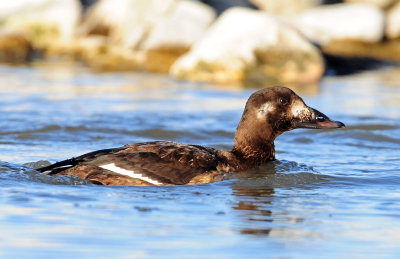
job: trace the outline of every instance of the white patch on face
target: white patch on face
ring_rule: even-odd
[[[294,117],[296,118],[303,116],[308,113],[310,112],[307,106],[306,106],[300,101],[296,101],[292,106],[291,111]]]
[[[116,173],[128,176],[132,178],[134,178],[142,180],[155,185],[161,185],[163,184],[159,182],[150,178],[137,173],[134,173],[134,171],[127,170],[116,166],[115,163],[110,163],[112,164],[108,164],[99,166],[100,167],[111,171]]]
[[[275,110],[274,106],[269,102],[267,102],[263,104],[260,108],[257,113],[257,118],[261,119],[265,118],[265,116],[266,114]]]

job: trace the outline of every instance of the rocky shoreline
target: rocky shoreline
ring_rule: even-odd
[[[349,0],[335,4],[325,4],[319,0],[288,0],[280,1],[266,0],[240,1],[244,7],[218,8],[199,1],[189,0],[106,0],[95,1],[86,9],[79,0],[21,0],[16,2],[6,1],[0,2],[0,62],[8,64],[24,64],[36,59],[57,58],[81,61],[95,71],[133,71],[138,70],[169,74],[177,79],[216,82],[224,84],[239,83],[262,86],[278,84],[316,84],[327,70],[343,70],[348,67],[349,72],[356,70],[351,67],[355,60],[365,59],[384,63],[388,61],[400,62],[400,0]],[[214,1],[203,1],[212,5]]]

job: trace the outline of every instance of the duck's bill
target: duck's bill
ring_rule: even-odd
[[[321,129],[330,129],[341,128],[345,128],[345,126],[342,122],[336,121],[328,121],[320,122],[317,121],[313,122],[301,122],[296,124],[297,128],[302,128]]]
[[[313,110],[313,115],[311,119],[307,120],[299,121],[295,123],[297,128],[301,128],[322,129],[328,129],[341,128],[345,128],[345,125],[341,122],[337,121],[333,121],[326,116],[326,115],[322,113],[317,110],[311,108],[312,112]]]

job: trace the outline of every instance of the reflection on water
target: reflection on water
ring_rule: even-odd
[[[273,189],[250,189],[246,186],[246,187],[237,185],[233,186],[233,194],[237,196],[238,200],[237,204],[231,208],[242,211],[241,216],[245,218],[246,225],[250,225],[243,227],[239,232],[243,234],[262,235],[267,235],[271,232],[272,225],[268,228],[266,228],[266,224],[262,224],[258,226],[252,223],[254,221],[273,222],[272,211],[268,209],[271,205],[274,192]]]
[[[329,131],[297,130],[281,135],[276,142],[277,160],[258,169],[222,175],[222,181],[206,185],[155,187],[99,187],[77,177],[65,176],[56,177],[44,175],[20,165],[44,159],[53,162],[94,150],[154,139],[163,139],[228,149],[232,146],[234,133],[244,105],[252,90],[212,86],[207,84],[175,81],[165,76],[148,74],[92,74],[79,67],[57,66],[51,65],[47,67],[0,67],[0,183],[2,190],[0,194],[0,257],[16,258],[71,257],[89,258],[98,257],[129,258],[190,258],[297,257],[301,255],[339,257],[354,255],[361,257],[395,257],[399,254],[400,230],[400,163],[400,93],[398,68],[389,69],[347,77],[334,77],[324,79],[317,91],[305,90],[302,95],[307,104],[346,124],[346,129]]]
[[[236,174],[230,177],[239,179],[232,184],[233,194],[236,199],[232,209],[242,211],[238,214],[244,219],[241,227],[239,231],[243,234],[249,234],[258,236],[263,235],[268,235],[280,225],[287,223],[300,223],[304,221],[304,217],[293,217],[293,215],[285,215],[273,210],[275,207],[274,201],[280,197],[275,192],[275,188],[291,188],[295,186],[299,189],[310,189],[328,183],[333,177],[322,175],[305,165],[289,161],[274,161],[260,168]]]

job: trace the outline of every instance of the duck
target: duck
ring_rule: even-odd
[[[297,128],[318,129],[329,129],[342,128],[346,126],[341,122],[332,120],[324,114],[306,105],[302,98],[287,87],[277,86],[259,90],[253,93],[248,99],[235,133],[233,147],[230,151],[196,145],[185,144],[168,141],[155,141],[132,144],[128,144],[121,147],[98,150],[36,169],[40,172],[50,175],[72,175],[88,180],[92,183],[100,185],[158,186],[169,185],[183,185],[204,184],[216,181],[223,174],[242,171],[257,168],[275,159],[275,151],[274,140],[283,133]]]

